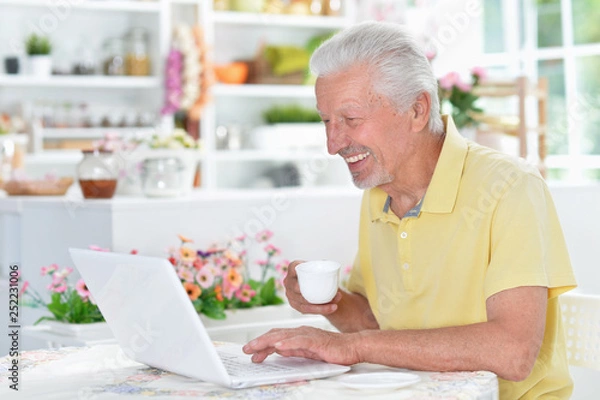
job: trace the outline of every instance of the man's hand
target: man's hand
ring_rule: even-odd
[[[305,261],[294,261],[289,265],[287,274],[284,280],[284,284],[286,291],[286,295],[291,306],[298,311],[304,314],[317,314],[327,316],[337,311],[338,307],[337,303],[343,298],[340,289],[330,303],[317,305],[307,302],[301,294],[296,271],[296,266]]]
[[[263,361],[270,355],[276,353],[286,357],[303,357],[343,365],[351,365],[361,362],[354,341],[357,334],[342,334],[305,326],[289,329],[274,329],[263,335],[251,341],[242,348],[246,354],[252,354],[252,362],[259,363]]]

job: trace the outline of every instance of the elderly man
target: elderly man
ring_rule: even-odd
[[[369,22],[348,28],[322,45],[312,56],[311,67],[316,74],[317,108],[326,126],[329,153],[344,157],[356,186],[365,190],[361,209],[358,253],[346,290],[340,290],[331,304],[311,305],[301,297],[295,272],[297,262],[291,263],[285,283],[289,303],[300,312],[325,315],[341,334],[307,327],[272,331],[248,343],[243,349],[258,363],[274,352],[287,356],[301,356],[341,364],[366,362],[413,369],[442,371],[489,370],[499,375],[501,399],[568,398],[572,390],[563,336],[558,296],[576,286],[559,223],[547,186],[537,171],[524,163],[461,138],[451,119],[440,116],[437,84],[428,61],[413,39],[397,25]]]

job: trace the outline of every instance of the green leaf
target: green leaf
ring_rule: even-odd
[[[221,320],[225,319],[226,315],[224,311],[225,307],[224,303],[218,301],[214,298],[210,298],[205,301],[202,309],[202,313],[211,318]]]
[[[275,300],[276,296],[275,281],[274,277],[267,280],[260,290],[259,294],[262,301],[262,305],[272,305]]]

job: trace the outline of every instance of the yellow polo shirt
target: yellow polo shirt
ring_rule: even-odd
[[[566,400],[572,392],[572,381],[569,374],[558,296],[576,286],[562,231],[548,188],[536,169],[516,159],[466,140],[458,133],[451,118],[445,118],[446,136],[432,180],[422,201],[401,219],[390,210],[388,194],[377,188],[365,191],[361,209],[358,254],[347,285],[348,291],[360,293],[367,298],[381,329],[423,329],[472,324],[486,321],[486,299],[495,293],[520,286],[548,286],[548,303],[545,336],[540,353],[530,376],[522,382],[500,381],[500,399],[536,399],[547,395]]]

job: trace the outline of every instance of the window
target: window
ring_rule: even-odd
[[[522,74],[532,77],[547,77],[549,82],[548,130],[547,135],[549,179],[577,182],[600,180],[600,72],[600,0],[485,0],[484,5],[484,64],[511,76]],[[502,27],[497,22],[497,15],[503,15]],[[514,21],[520,21],[518,30],[513,29]]]

